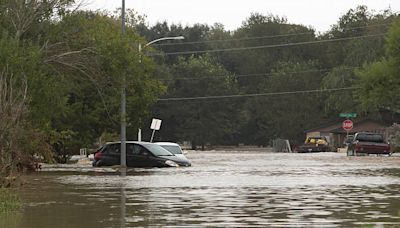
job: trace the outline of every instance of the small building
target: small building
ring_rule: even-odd
[[[363,119],[365,120],[353,121],[353,129],[348,132],[342,128],[342,120],[338,120],[338,122],[333,123],[313,129],[305,131],[307,137],[318,136],[323,136],[327,138],[329,144],[337,148],[342,147],[346,138],[347,134],[353,135],[358,132],[374,132],[386,134],[386,129],[391,125],[380,122],[368,119]]]

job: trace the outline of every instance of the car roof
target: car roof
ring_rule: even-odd
[[[384,135],[382,133],[370,132],[360,132],[356,133],[356,135],[361,134],[376,135]]]
[[[179,146],[179,144],[170,142],[155,142],[155,144],[169,146]]]
[[[126,141],[126,143],[133,143],[141,145],[146,145],[153,144],[153,143],[141,141]],[[114,141],[112,142],[106,142],[105,145],[112,144],[117,144],[122,142],[120,141]]]

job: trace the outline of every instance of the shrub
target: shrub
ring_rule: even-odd
[[[17,195],[13,193],[11,193],[10,189],[0,188],[0,213],[8,212],[17,210],[21,207],[21,203]]]

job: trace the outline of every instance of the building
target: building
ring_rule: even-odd
[[[305,131],[307,137],[318,136],[323,136],[327,138],[329,144],[337,148],[342,147],[347,136],[347,134],[353,135],[358,132],[376,132],[385,134],[387,128],[391,125],[380,122],[368,119],[363,119],[365,120],[353,121],[353,129],[348,132],[342,128],[342,120],[338,120],[337,122],[329,124],[313,129]]]

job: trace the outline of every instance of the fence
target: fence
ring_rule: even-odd
[[[289,140],[283,139],[277,139],[273,140],[273,151],[276,152],[285,152],[292,153],[292,150],[290,145]]]

